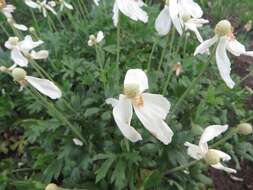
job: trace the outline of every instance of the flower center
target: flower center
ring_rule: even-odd
[[[26,75],[26,71],[24,69],[20,68],[14,68],[12,71],[12,76],[15,81],[19,82],[25,80]]]
[[[5,0],[0,0],[0,9],[4,8],[5,6],[6,8],[6,4]]]
[[[212,165],[218,164],[220,162],[220,158],[218,154],[216,154],[218,153],[212,150],[208,150],[207,154],[205,156],[205,158],[204,158],[207,164]]]
[[[191,20],[191,16],[186,14],[185,14],[183,15],[182,16],[182,20],[185,22],[189,20],[190,18]]]
[[[223,20],[219,22],[215,27],[215,34],[219,36],[229,36],[230,38],[231,34],[233,34],[233,28],[231,24],[228,20]]]
[[[11,37],[10,36],[9,41],[12,46],[16,46],[18,44],[19,40],[19,38],[17,37]]]
[[[125,84],[124,87],[124,93],[128,98],[132,99],[138,96],[140,93],[139,85],[138,84],[134,84],[134,83],[132,84]]]

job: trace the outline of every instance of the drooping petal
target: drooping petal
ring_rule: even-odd
[[[233,40],[228,40],[227,45],[226,47],[229,52],[236,56],[240,56],[242,54],[246,53],[246,51],[245,46],[235,39]]]
[[[16,64],[20,66],[21,67],[27,67],[28,65],[28,61],[26,57],[24,57],[22,53],[16,48],[14,48],[11,52],[11,58],[14,62]]]
[[[97,34],[96,42],[99,43],[104,39],[104,33],[101,31],[100,30]]]
[[[175,27],[178,33],[181,35],[183,34],[182,24],[180,19],[179,16],[179,12],[180,8],[177,2],[177,0],[170,0],[169,7],[170,16],[173,24]]]
[[[219,150],[213,149],[209,149],[212,151],[217,153],[222,160],[223,161],[227,161],[231,160],[231,159],[230,155],[227,154]]]
[[[225,171],[228,173],[236,173],[238,172],[234,169],[223,166],[221,163],[219,163],[215,165],[211,165],[213,168]]]
[[[187,152],[188,155],[197,160],[199,160],[203,158],[205,153],[204,153],[200,147],[194,144],[188,143],[190,142],[185,142],[184,145],[188,147]]]
[[[129,84],[138,84],[141,92],[142,92],[147,89],[148,89],[148,79],[145,72],[143,70],[139,69],[131,69],[127,71],[124,81],[124,85]]]
[[[113,7],[113,15],[112,19],[113,19],[114,26],[117,26],[118,25],[119,17],[119,9],[117,5],[117,4],[116,0]]]
[[[246,52],[242,54],[244,55],[253,57],[253,51],[246,51]]]
[[[74,9],[72,5],[64,1],[64,6],[69,9],[72,10]]]
[[[33,1],[31,0],[25,0],[25,4],[32,8],[39,8],[39,5]]]
[[[47,59],[49,54],[50,53],[46,50],[41,50],[37,52],[35,51],[31,51],[31,52],[30,56],[33,57],[31,58],[36,60],[43,59]]]
[[[226,131],[228,129],[228,125],[212,125],[210,126],[206,127],[202,135],[201,136],[199,143],[199,144],[203,144],[206,143],[211,140],[218,136],[222,133]]]
[[[168,34],[171,28],[171,20],[170,15],[169,8],[166,4],[164,8],[162,11],[161,11],[157,18],[155,22],[155,28],[159,35],[164,35]]]
[[[25,78],[29,84],[30,84],[40,92],[45,95],[51,98],[52,99],[57,99],[61,97],[62,95],[62,93],[60,89],[52,82],[46,79],[42,79],[30,76],[26,76]]]
[[[148,17],[147,13],[143,10],[140,8],[145,4],[140,0],[123,0],[125,1],[120,0],[116,0],[117,6],[122,13],[133,20],[138,21],[140,20],[141,21],[145,23],[148,21]]]
[[[23,31],[27,31],[28,29],[25,25],[14,23],[13,26],[19,30]]]
[[[185,13],[185,14],[190,15],[194,18],[199,18],[203,16],[203,12],[201,8],[197,3],[192,0],[181,0],[181,4],[180,2],[182,8]]]
[[[134,109],[137,116],[146,129],[153,135],[162,142],[167,145],[171,142],[173,134],[173,132],[169,127],[163,120],[169,109],[169,103],[164,100],[161,96],[157,95],[147,94],[143,94],[142,97],[143,101],[143,105],[134,104]],[[164,103],[168,106],[162,106],[161,103]]]
[[[185,25],[185,29],[188,30],[188,29],[194,32],[199,42],[202,43],[203,41],[203,39],[199,32],[197,27],[196,24],[190,22],[186,22]]]
[[[212,45],[218,41],[218,37],[216,36],[214,36],[214,37],[210,39],[205,41],[198,46],[195,50],[194,55],[195,56],[198,54],[202,54],[208,51],[208,50]]]
[[[136,142],[143,139],[142,138],[141,135],[130,125],[132,117],[133,111],[132,105],[130,100],[123,95],[120,95],[119,100],[114,106],[113,111],[113,116],[116,123],[123,135],[132,142]]]
[[[30,35],[26,35],[28,36],[25,36],[24,40],[20,42],[19,47],[20,45],[21,50],[28,51],[39,46],[44,43],[44,42],[40,40],[36,41],[33,41],[32,37]]]
[[[221,37],[216,50],[216,61],[220,75],[221,77],[229,88],[233,88],[235,84],[231,77],[230,78],[231,68],[231,63],[227,55],[226,51],[226,47],[227,39],[223,37]]]

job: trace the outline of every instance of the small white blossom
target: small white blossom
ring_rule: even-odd
[[[143,10],[141,8],[147,5],[141,0],[115,0],[114,6],[113,9],[113,22],[115,26],[117,26],[119,19],[119,11],[131,19],[135,21],[139,21],[139,20],[145,23],[147,23],[148,19],[148,17],[147,13]]]
[[[73,141],[75,145],[79,146],[83,146],[83,142],[76,138],[74,138]]]
[[[120,94],[119,99],[110,98],[106,100],[106,104],[111,104],[113,107],[113,116],[116,123],[123,135],[132,142],[136,142],[142,139],[141,135],[131,125],[131,121],[133,113],[133,109],[141,122],[148,131],[158,139],[165,144],[169,144],[171,142],[173,134],[172,130],[169,127],[164,121],[170,109],[170,102],[164,97],[162,95],[146,93],[144,92],[148,87],[148,80],[145,72],[140,69],[131,69],[127,71],[124,82],[124,94]]]
[[[55,15],[57,15],[56,10],[55,12],[54,8],[56,4],[55,1],[50,1],[48,2],[47,0],[37,1],[36,2],[32,0],[25,0],[26,5],[27,5],[32,8],[34,9],[38,9],[42,13],[44,17],[47,17],[47,11],[49,11],[53,13]]]
[[[100,0],[93,0],[96,6],[100,6],[99,5]]]
[[[233,88],[235,84],[235,82],[231,79],[230,75],[231,71],[231,63],[227,55],[227,50],[235,56],[245,55],[252,56],[253,56],[253,52],[251,51],[247,52],[244,45],[237,41],[233,33],[233,29],[229,21],[225,20],[221,20],[216,26],[215,31],[215,36],[212,38],[201,43],[196,49],[194,55],[201,54],[205,53],[209,48],[217,42],[218,44],[217,48],[216,49],[216,63],[218,67],[219,71],[221,77],[229,88]]]
[[[64,7],[65,7],[70,10],[73,10],[74,9],[72,5],[69,3],[68,3],[64,0],[58,0],[58,1],[60,4],[60,11],[63,11]]]
[[[90,35],[89,37],[88,44],[89,46],[93,46],[101,42],[104,38],[104,33],[101,31],[100,30],[97,34],[97,36],[94,35]]]
[[[184,143],[188,148],[187,152],[189,156],[197,160],[205,159],[206,162],[214,168],[221,170],[223,170],[229,173],[236,173],[236,170],[226,167],[221,164],[220,160],[224,161],[228,161],[232,158],[229,155],[219,150],[213,149],[209,149],[207,143],[224,132],[228,129],[228,125],[211,125],[206,128],[203,132],[198,145],[192,144],[188,142]]]
[[[17,37],[9,37],[8,41],[5,42],[5,47],[11,50],[11,59],[14,61],[15,65],[19,65],[21,67],[27,67],[28,65],[29,59],[36,59],[34,60],[41,59],[46,59],[48,56],[48,51],[46,50],[42,50],[37,52],[33,50],[35,48],[43,44],[43,41],[39,40],[40,41],[33,41],[31,36],[29,35],[27,35],[23,41],[19,41],[19,38]]]
[[[13,68],[11,71],[12,76],[14,80],[15,81],[19,83],[22,89],[23,88],[25,87],[29,84],[39,91],[41,93],[51,98],[52,99],[58,99],[62,96],[62,92],[61,91],[54,83],[46,79],[42,79],[31,76],[27,76],[27,74],[25,70],[21,68]]]

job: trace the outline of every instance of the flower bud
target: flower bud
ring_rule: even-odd
[[[46,190],[60,190],[60,189],[56,184],[52,183],[51,183],[47,185],[45,189]]]
[[[230,22],[227,20],[221,20],[215,27],[215,34],[219,36],[224,36],[229,34],[233,32],[232,26]]]
[[[30,27],[29,30],[30,33],[34,33],[35,32],[35,28],[34,27]]]
[[[20,68],[14,68],[12,72],[12,76],[14,79],[14,80],[18,82],[24,80],[26,76],[26,71],[24,69]]]
[[[253,133],[252,125],[248,123],[241,123],[243,124],[239,124],[237,127],[238,129],[238,133],[242,135],[248,135]]]
[[[191,133],[195,136],[201,135],[203,132],[203,128],[201,126],[193,124],[191,129]]]
[[[212,150],[208,150],[207,155],[206,153],[204,160],[205,158],[206,163],[209,165],[214,165],[220,162],[220,158],[218,154],[216,154],[218,153]]]
[[[125,84],[124,87],[124,94],[129,98],[135,98],[138,94],[139,96],[140,91],[139,86],[138,84]]]

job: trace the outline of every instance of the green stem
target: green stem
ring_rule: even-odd
[[[176,172],[189,167],[193,165],[194,165],[199,162],[199,160],[196,160],[192,161],[188,163],[181,166],[179,166],[167,171],[164,175],[164,176],[168,176],[172,173]]]
[[[173,72],[171,69],[168,74],[168,76],[163,89],[162,93],[164,96],[169,85],[170,80],[172,76]]]
[[[169,35],[166,36],[166,41],[162,51],[159,63],[158,67],[158,71],[162,70],[161,69],[164,58],[166,52],[167,46],[169,39]]]
[[[169,54],[171,55],[173,48],[173,44],[175,39],[176,31],[174,27],[173,26],[172,32],[172,36],[170,41],[170,45]]]
[[[120,61],[120,14],[119,17],[117,27],[117,54],[116,63],[119,67]]]
[[[147,68],[147,72],[148,74],[151,68],[151,65],[152,59],[155,49],[157,45],[157,40],[155,40],[155,42],[153,44],[151,52],[149,56],[149,59]]]

